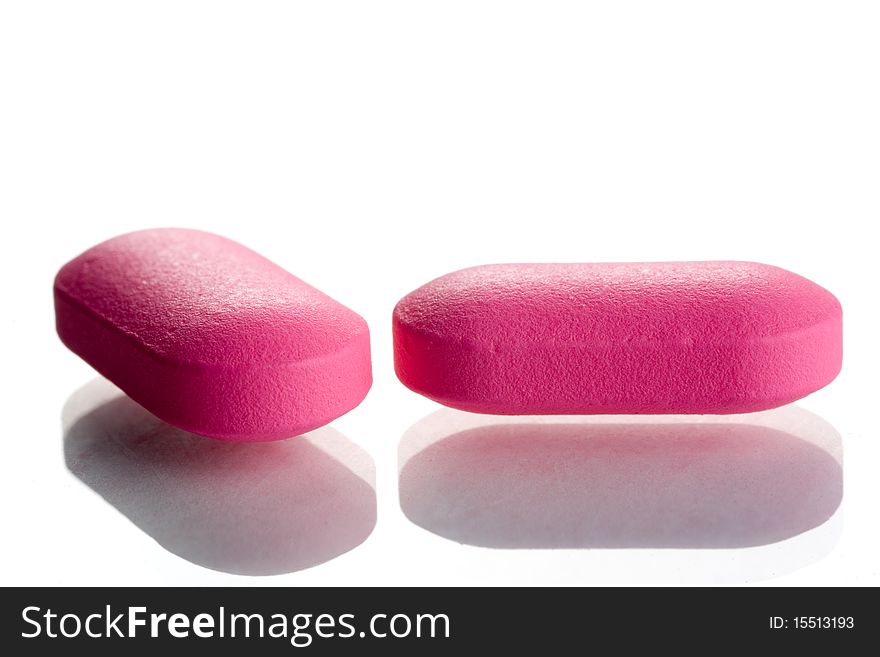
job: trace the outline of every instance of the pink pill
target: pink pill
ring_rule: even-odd
[[[64,266],[55,279],[55,303],[58,335],[68,347],[149,411],[170,424],[198,434],[231,441],[271,440],[294,436],[326,424],[358,405],[372,384],[368,326],[359,315],[244,246],[219,236],[194,230],[158,229],[125,234],[93,247]]]
[[[744,262],[680,262],[676,263],[512,264],[473,267],[438,278],[401,299],[393,314],[395,368],[399,378],[409,388],[443,404],[468,411],[497,414],[596,414],[739,413],[773,408],[801,398],[831,382],[842,367],[841,306],[830,292],[800,276],[773,266]]]

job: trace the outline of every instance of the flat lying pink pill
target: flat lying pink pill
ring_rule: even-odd
[[[95,246],[65,265],[56,276],[54,291],[58,334],[66,345],[150,412],[172,425],[197,434],[233,441],[273,440],[298,435],[328,423],[358,405],[372,384],[368,325],[359,315],[242,245],[219,236],[195,230],[155,229],[122,235]]]
[[[677,262],[669,263],[509,264],[474,267],[438,278],[404,297],[395,308],[393,319],[395,369],[400,380],[411,389],[445,405],[473,412],[500,414],[725,414],[764,410],[792,402],[828,384],[840,371],[842,355],[841,306],[832,294],[807,279],[777,267],[747,262]]]

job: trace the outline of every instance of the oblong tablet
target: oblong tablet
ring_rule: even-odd
[[[409,388],[443,404],[468,411],[497,414],[594,414],[739,413],[773,408],[800,398],[828,384],[840,371],[842,352],[840,304],[831,293],[799,275],[763,263],[717,262],[486,265],[463,270],[438,278],[404,297],[395,308],[393,319],[395,369],[400,380]]]
[[[95,246],[65,265],[56,276],[54,290],[58,334],[66,345],[145,408],[168,423],[194,433],[227,440],[248,441],[280,439],[303,433],[325,424],[357,406],[371,386],[369,330],[359,315],[242,245],[211,233],[181,229],[154,229],[122,235]]]

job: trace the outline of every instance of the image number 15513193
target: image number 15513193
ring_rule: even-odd
[[[769,620],[769,625],[770,629],[854,629],[854,617],[850,616],[799,616],[788,618],[777,616],[771,616]]]

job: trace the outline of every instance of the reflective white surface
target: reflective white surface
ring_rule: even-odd
[[[0,584],[404,584],[619,584],[701,582],[838,585],[880,583],[880,453],[877,373],[880,369],[877,239],[880,85],[875,84],[880,53],[880,4],[743,1],[521,2],[474,0],[291,3],[57,1],[0,3],[0,277],[3,303],[0,342],[3,347]],[[726,453],[757,485],[747,489],[701,450],[687,453],[706,467],[685,471],[718,485],[705,491],[696,529],[669,512],[688,497],[664,450],[646,465],[669,486],[649,501],[664,523],[635,505],[645,493],[631,478],[639,460],[625,453],[628,470],[603,469],[563,437],[544,465],[565,460],[555,493],[571,489],[578,474],[604,477],[640,521],[631,528],[613,524],[592,505],[588,523],[565,505],[548,507],[577,530],[552,540],[582,545],[601,528],[605,541],[643,547],[511,549],[460,544],[411,522],[400,508],[398,451],[403,435],[440,407],[402,387],[392,372],[390,317],[397,299],[433,277],[479,263],[693,260],[740,259],[770,263],[804,275],[837,294],[844,309],[844,367],[834,383],[798,403],[837,428],[845,450],[842,504],[829,521],[789,538],[750,547],[716,547],[782,537],[819,520],[834,503],[834,467],[821,455],[785,438],[758,452]],[[321,516],[285,515],[279,501],[313,492],[319,472],[362,487],[306,445],[277,445],[294,479],[288,482],[270,459],[258,465],[266,479],[221,469],[222,490],[215,502],[196,478],[149,479],[149,458],[169,459],[176,474],[191,473],[185,461],[136,449],[134,461],[90,430],[65,444],[61,413],[73,393],[96,377],[93,370],[61,345],[54,331],[51,282],[60,265],[101,240],[128,230],[172,225],[211,230],[242,242],[363,315],[371,328],[375,384],[363,404],[309,439],[316,450],[356,443],[376,464],[377,523],[363,544],[315,566],[276,576],[250,577],[210,569],[275,571],[314,562],[357,541],[366,525],[335,533],[362,511],[311,496]],[[446,469],[438,473],[424,459],[409,489],[423,522],[458,539],[510,543],[509,526],[469,526],[492,517],[449,512],[479,491],[458,467],[467,453],[460,445],[435,453]],[[511,500],[532,500],[541,477],[496,455],[495,485],[525,473]],[[675,527],[703,548],[656,547],[666,527]],[[245,500],[281,526],[256,524],[232,492],[247,481]],[[248,552],[241,527],[275,549],[267,562]],[[300,528],[317,533],[280,549],[266,537],[299,535]],[[786,480],[788,456],[817,484]],[[422,485],[461,485],[457,498]],[[738,494],[745,507],[725,506],[722,491]],[[231,540],[229,554],[210,544],[214,535]],[[720,518],[739,523],[719,539]],[[97,449],[94,463],[71,448]],[[820,508],[797,507],[796,491]],[[192,471],[219,477],[207,461]]]

